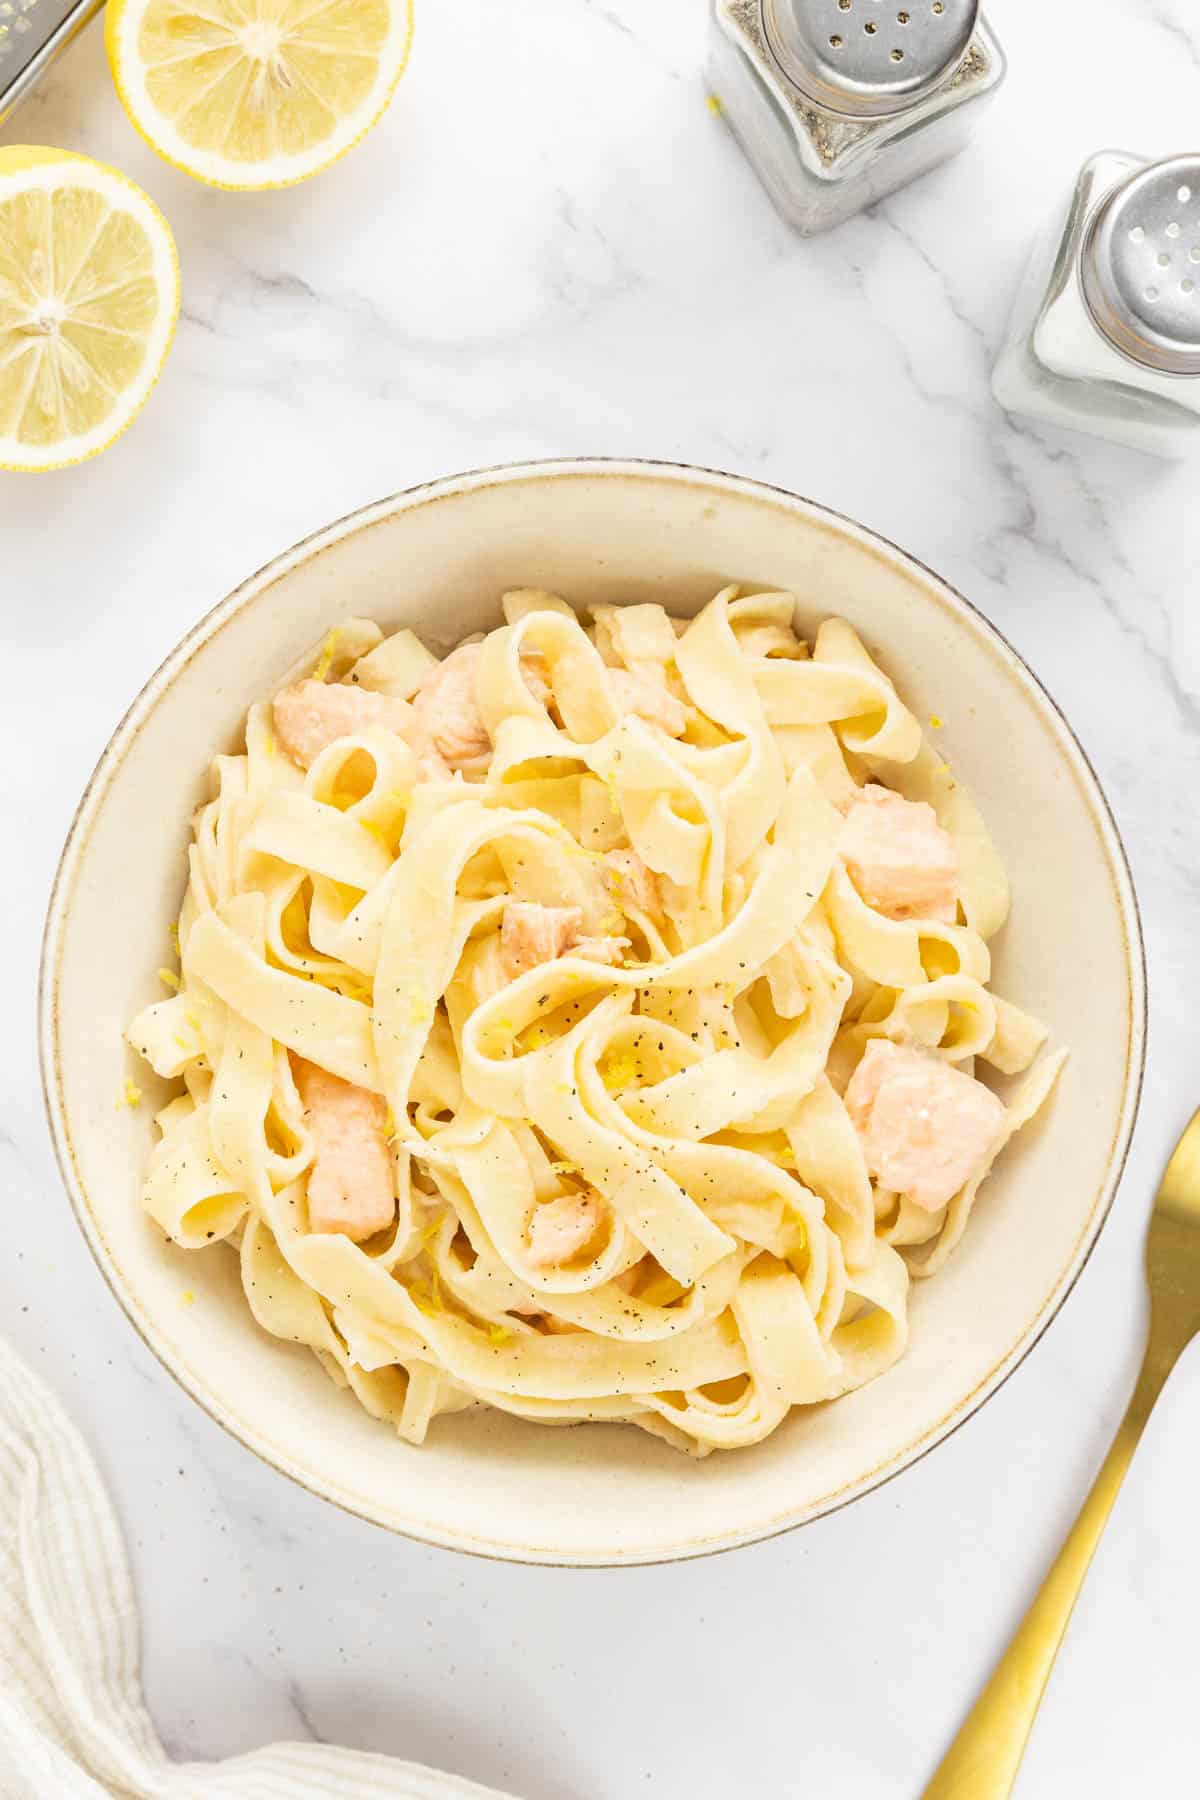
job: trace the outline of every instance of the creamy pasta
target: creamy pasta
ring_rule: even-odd
[[[988,942],[1007,917],[1009,886],[976,808],[852,628],[829,618],[808,644],[795,634],[793,596],[728,588],[689,621],[653,605],[595,606],[586,614],[539,590],[504,595],[504,625],[438,659],[411,633],[346,622],[277,694],[249,709],[244,752],[216,758],[210,799],[197,813],[170,993],[137,1015],[128,1042],[177,1090],[161,1110],[143,1198],[152,1220],[183,1248],[235,1245],[250,1311],[267,1332],[311,1348],[329,1375],[415,1444],[436,1415],[481,1403],[543,1423],[626,1420],[696,1454],[761,1441],[794,1407],[832,1399],[878,1376],[905,1351],[909,1279],[935,1274],[963,1232],[994,1157],[1045,1101],[1063,1061],[1039,1023],[991,992]]]

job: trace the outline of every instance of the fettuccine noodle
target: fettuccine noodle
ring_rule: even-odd
[[[1045,1101],[1063,1060],[1037,1022],[989,991],[989,940],[1008,914],[1006,876],[974,806],[849,625],[828,619],[809,646],[795,635],[793,597],[727,588],[690,622],[652,606],[572,608],[541,591],[505,595],[505,624],[439,662],[411,633],[347,622],[279,695],[250,708],[244,752],[215,760],[212,797],[197,814],[170,993],[135,1018],[127,1038],[176,1092],[162,1108],[143,1198],[151,1218],[180,1246],[236,1245],[248,1306],[266,1332],[311,1348],[332,1378],[415,1444],[436,1415],[481,1403],[540,1422],[627,1421],[698,1454],[760,1441],[795,1407],[833,1399],[884,1372],[905,1351],[909,1280],[937,1271],[962,1233],[994,1156]]]

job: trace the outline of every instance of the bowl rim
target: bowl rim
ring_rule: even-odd
[[[74,811],[51,887],[42,937],[37,1002],[39,1062],[43,1100],[58,1168],[79,1228],[109,1289],[140,1338],[193,1402],[248,1451],[311,1494],[366,1522],[427,1546],[520,1565],[579,1569],[659,1565],[696,1559],[767,1541],[826,1517],[887,1484],[939,1446],[977,1414],[1039,1343],[1078,1281],[1109,1218],[1127,1161],[1143,1090],[1147,1047],[1147,965],[1140,908],[1123,837],[1091,759],[1052,693],[989,617],[921,559],[850,515],[781,486],[702,465],[652,458],[584,456],[539,459],[485,466],[417,483],[361,507],[302,537],[242,581],[197,620],[145,681],[115,726],[99,756]],[[491,486],[595,476],[643,477],[730,494],[814,519],[890,564],[918,570],[955,615],[1008,660],[1012,671],[1048,711],[1078,763],[1108,857],[1125,941],[1129,1023],[1121,1098],[1106,1169],[1073,1252],[1039,1311],[985,1377],[954,1408],[879,1465],[799,1511],[647,1554],[634,1551],[547,1555],[534,1548],[388,1519],[296,1464],[201,1386],[185,1363],[160,1341],[152,1318],[128,1291],[94,1218],[77,1164],[63,1088],[58,1046],[61,957],[69,908],[92,825],[145,719],[187,665],[225,626],[286,575],[351,536],[398,514]]]

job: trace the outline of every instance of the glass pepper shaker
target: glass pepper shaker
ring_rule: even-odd
[[[979,0],[711,0],[709,87],[781,215],[805,235],[830,228],[952,156],[964,146],[971,126],[1005,74],[1004,56],[980,12]]]
[[[1163,456],[1180,456],[1200,447],[1200,154],[1156,160],[1108,150],[1093,157],[1084,166],[1065,205],[1056,209],[1039,239],[1015,305],[1006,341],[993,372],[993,393],[1007,410],[1084,431]]]

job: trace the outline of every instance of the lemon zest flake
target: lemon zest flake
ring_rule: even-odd
[[[611,1091],[628,1086],[635,1080],[638,1072],[638,1066],[633,1054],[627,1052],[612,1059],[601,1072],[605,1087]]]
[[[167,967],[160,967],[157,972],[159,980],[167,987],[175,992],[179,991],[181,983],[179,975]]]
[[[492,1343],[501,1346],[511,1341],[514,1336],[513,1331],[503,1326],[496,1324],[489,1327],[488,1336]]]
[[[326,638],[317,664],[314,671],[314,680],[325,682],[332,664],[341,633],[335,628],[330,630]]]
[[[420,1312],[429,1317],[436,1317],[445,1313],[445,1308],[441,1300],[440,1291],[436,1292],[429,1282],[418,1281],[411,1284],[408,1289],[409,1296]]]
[[[127,1078],[124,1083],[121,1099],[116,1102],[116,1110],[127,1108],[133,1110],[139,1107],[143,1098],[142,1090],[136,1085],[132,1079]]]
[[[192,1305],[195,1300],[194,1290],[186,1289],[181,1293],[181,1302],[185,1305]]]
[[[941,717],[935,715],[931,715],[929,721],[931,728],[938,730],[943,728],[944,722]]]

